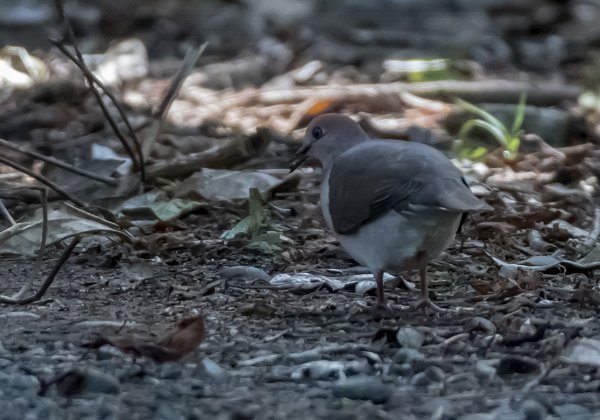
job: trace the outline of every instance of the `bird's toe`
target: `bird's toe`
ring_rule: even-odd
[[[420,297],[415,303],[412,307],[414,309],[423,309],[426,313],[428,309],[434,312],[435,313],[442,313],[447,312],[450,310],[443,308],[442,308],[437,305],[431,301],[429,297]]]

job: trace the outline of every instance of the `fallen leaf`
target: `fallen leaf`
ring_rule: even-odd
[[[84,343],[83,347],[94,349],[99,348],[104,345],[109,345],[117,348],[125,352],[140,356],[147,357],[159,363],[178,360],[195,350],[204,339],[206,332],[204,318],[201,314],[194,317],[184,319],[178,322],[177,329],[156,343],[149,340],[134,336],[118,337],[108,337],[100,336],[93,341],[88,343]]]
[[[231,200],[244,199],[248,199],[249,188],[256,188],[262,193],[266,192],[281,183],[279,179],[269,174],[258,171],[241,171],[221,170],[205,169],[195,173],[183,181],[173,189],[175,197],[182,197],[194,199],[206,199],[210,200],[221,199]]]
[[[588,338],[581,338],[579,339],[573,340],[572,344],[568,347],[565,361],[570,363],[587,365],[599,367],[600,365],[600,340]]]
[[[163,198],[160,192],[150,192],[133,197],[122,203],[121,213],[136,220],[152,220],[167,221],[175,219],[184,215],[192,211],[202,205],[200,202],[178,198],[170,199]]]
[[[56,209],[49,211],[48,217],[46,246],[49,246],[74,236],[89,236],[93,235],[116,236],[128,241],[132,238],[130,234],[120,229],[117,225],[81,210],[62,204]],[[40,210],[32,218],[14,225],[0,232],[1,254],[35,255],[40,246],[44,224],[42,215]]]

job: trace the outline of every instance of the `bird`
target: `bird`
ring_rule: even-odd
[[[340,244],[358,263],[369,268],[375,278],[377,299],[375,310],[392,311],[384,292],[384,272],[399,276],[404,272],[418,270],[420,278],[420,296],[413,307],[440,312],[445,310],[432,302],[429,296],[426,268],[430,261],[437,258],[451,244],[465,217],[470,212],[493,209],[473,194],[459,169],[440,151],[428,145],[408,141],[371,139],[358,123],[347,115],[332,113],[315,116],[306,128],[301,147],[297,151],[290,167],[290,173],[307,161],[313,161],[322,167],[322,179],[320,189],[320,205],[326,225],[332,230]]]

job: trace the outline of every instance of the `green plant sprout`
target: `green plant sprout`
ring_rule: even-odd
[[[280,249],[277,245],[280,238],[280,234],[272,230],[271,218],[267,200],[263,196],[257,188],[250,188],[248,201],[249,209],[249,214],[241,220],[231,229],[224,232],[220,238],[229,240],[234,238],[239,234],[247,234],[250,240],[247,247],[251,249],[255,249],[266,253],[270,253]]]
[[[468,120],[462,126],[458,135],[458,144],[460,151],[459,156],[465,158],[472,160],[476,160],[488,153],[488,149],[484,146],[480,146],[468,149],[464,147],[469,133],[476,128],[483,130],[493,137],[503,148],[503,155],[505,159],[510,160],[515,158],[519,149],[520,143],[520,139],[522,132],[521,128],[524,121],[526,100],[526,95],[524,92],[520,97],[512,125],[510,130],[497,118],[483,109],[466,101],[459,99],[455,103],[465,110],[475,114],[479,117]]]

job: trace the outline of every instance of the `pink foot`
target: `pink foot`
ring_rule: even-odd
[[[434,312],[441,313],[450,311],[448,309],[442,308],[432,302],[429,297],[420,297],[412,307],[414,309],[423,309],[426,313],[428,308]]]

